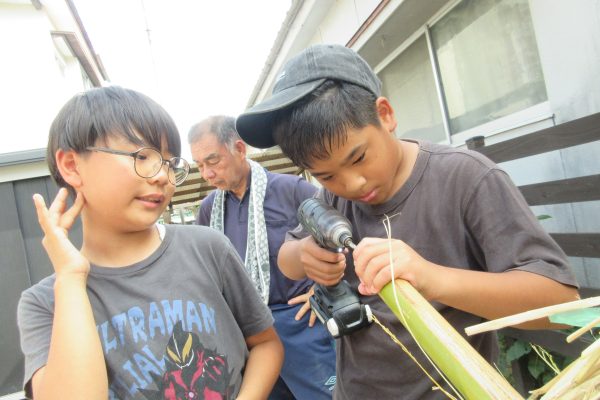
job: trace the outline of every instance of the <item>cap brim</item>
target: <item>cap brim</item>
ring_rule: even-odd
[[[276,145],[273,137],[272,114],[276,111],[280,110],[296,102],[312,92],[323,83],[327,79],[320,79],[318,80],[302,83],[280,91],[264,101],[248,109],[237,118],[236,123],[236,128],[241,138],[248,144],[257,148],[268,148]]]

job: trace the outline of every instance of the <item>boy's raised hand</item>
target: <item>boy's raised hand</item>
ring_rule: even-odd
[[[435,265],[422,258],[417,252],[404,242],[396,239],[378,238],[364,238],[357,246],[353,253],[355,271],[361,282],[358,288],[359,292],[364,295],[371,295],[376,294],[388,283],[392,280],[392,274],[390,266],[390,251],[394,269],[394,278],[408,281],[427,298],[428,284],[430,277]]]
[[[53,265],[57,276],[63,274],[71,274],[86,279],[90,268],[89,262],[71,242],[68,237],[68,231],[72,226],[77,216],[79,215],[85,204],[85,200],[82,194],[78,193],[74,203],[72,207],[66,210],[68,193],[66,189],[61,188],[49,208],[46,208],[45,202],[42,196],[38,194],[33,195],[33,199],[36,209],[39,223],[44,235],[42,243]]]
[[[309,278],[318,283],[328,286],[338,283],[342,278],[346,265],[345,254],[333,252],[323,248],[318,245],[310,235],[300,241],[300,260],[306,274]]]

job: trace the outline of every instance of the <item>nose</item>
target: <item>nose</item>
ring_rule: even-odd
[[[169,165],[167,162],[163,162],[163,163],[157,174],[149,179],[153,182],[157,182],[163,185],[169,182]]]
[[[206,180],[213,179],[216,175],[214,171],[210,168],[204,167],[205,168],[201,169],[201,173],[202,177]]]
[[[350,172],[344,175],[344,180],[345,188],[348,193],[358,193],[362,191],[362,189],[366,183],[366,178],[360,174]]]

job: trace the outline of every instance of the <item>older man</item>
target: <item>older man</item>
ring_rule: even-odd
[[[333,340],[321,323],[313,326],[314,319],[306,315],[308,294],[313,282],[307,279],[296,281],[286,278],[280,271],[277,264],[277,257],[286,233],[298,225],[296,214],[298,207],[303,200],[313,196],[316,190],[314,186],[297,176],[271,173],[255,162],[246,157],[246,145],[239,136],[235,128],[235,119],[227,116],[213,116],[194,125],[188,135],[192,156],[205,180],[217,188],[202,203],[197,219],[197,224],[208,225],[223,232],[231,241],[245,263],[246,270],[263,300],[271,309],[275,322],[275,327],[285,347],[285,360],[280,377],[269,399],[330,399],[335,378],[335,352]]]

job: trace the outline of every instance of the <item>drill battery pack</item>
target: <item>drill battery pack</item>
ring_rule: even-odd
[[[372,321],[372,312],[368,305],[361,304],[357,294],[350,286],[347,281],[343,280],[336,285],[327,287],[319,284],[315,284],[314,291],[314,295],[310,297],[310,303],[311,307],[319,319],[327,328],[330,334],[335,338],[349,334],[362,328],[369,325]]]

